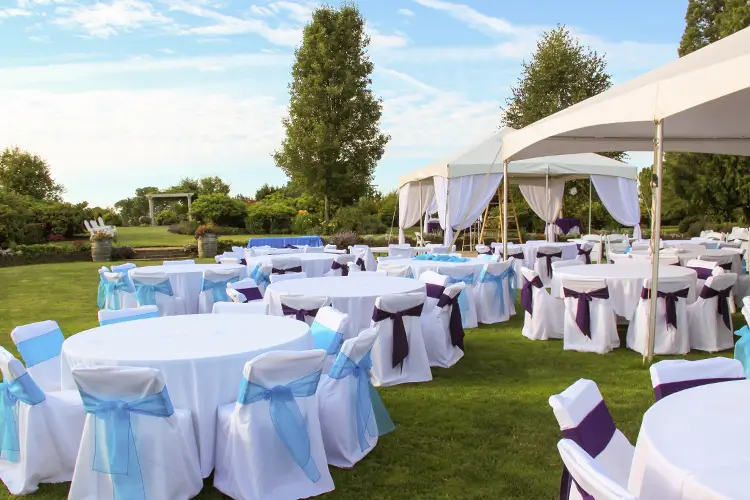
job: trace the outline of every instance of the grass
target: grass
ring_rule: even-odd
[[[561,464],[555,445],[561,434],[547,401],[550,395],[561,391],[580,377],[596,380],[619,428],[635,444],[643,412],[654,402],[649,375],[638,354],[622,348],[605,355],[563,351],[561,341],[533,342],[521,336],[522,315],[516,315],[510,322],[467,331],[466,355],[453,369],[433,369],[433,382],[381,389],[382,397],[397,426],[396,431],[382,438],[373,452],[352,470],[331,469],[336,489],[328,498],[407,499],[557,499]],[[56,319],[67,336],[96,325],[97,266],[94,262],[0,268],[0,330],[10,332],[14,326],[44,319]],[[61,499],[67,496],[67,485],[43,485],[32,498]],[[208,481],[197,499],[226,499]],[[10,337],[2,336],[0,343],[15,353]],[[699,353],[690,353],[689,360],[707,356]],[[0,500],[12,498],[7,492],[0,492]]]
[[[122,246],[143,247],[155,247],[182,246],[187,243],[195,241],[194,236],[169,233],[166,226],[156,226],[152,227],[118,227],[118,245]],[[242,234],[240,235],[234,235],[220,236],[220,239],[234,240],[246,242],[250,237],[262,237],[257,235]]]

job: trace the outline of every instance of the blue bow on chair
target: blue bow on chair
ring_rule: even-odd
[[[156,284],[151,284],[138,282],[134,282],[136,297],[139,305],[156,305],[156,293],[159,293],[170,296],[174,295],[169,279]]]
[[[483,270],[478,279],[478,283],[485,283],[492,282],[496,283],[496,294],[498,297],[500,304],[500,309],[505,312],[504,289],[504,285],[507,285],[508,290],[511,302],[515,302],[516,292],[516,274],[512,266],[509,267],[499,275],[490,274]]]
[[[462,324],[465,328],[466,325],[466,320],[470,306],[468,294],[464,292],[461,292],[458,297],[459,310],[461,310]],[[459,283],[464,283],[467,287],[473,285],[474,281],[474,274],[468,274],[461,277],[449,277],[447,285],[451,285]]]
[[[260,287],[261,285],[265,288],[270,285],[270,275],[262,273],[260,269],[261,265],[257,263],[251,272],[250,276],[256,283]]]
[[[328,355],[337,355],[343,342],[343,334],[339,332],[335,331],[316,321],[313,321],[310,329],[315,349],[325,349]]]
[[[214,302],[226,302],[230,300],[226,293],[227,285],[239,281],[239,275],[225,280],[215,281],[210,281],[203,279],[201,290],[204,291],[212,290]]]
[[[308,397],[314,395],[322,372],[320,370],[283,386],[278,385],[269,389],[251,382],[243,377],[242,384],[238,398],[239,403],[245,405],[254,403],[263,400],[269,401],[271,419],[278,436],[290,454],[292,458],[312,482],[317,482],[321,476],[312,456],[310,439],[307,427],[307,420],[303,417],[296,401],[296,397]]]
[[[20,445],[18,433],[18,424],[16,420],[15,411],[18,401],[32,406],[45,401],[46,397],[42,390],[35,383],[28,373],[24,373],[23,375],[9,382],[0,383],[0,459],[16,462],[20,460]]]
[[[127,281],[123,280],[117,281],[110,281],[102,276],[101,279],[98,290],[98,299],[97,304],[100,309],[103,309],[106,304],[108,309],[117,310],[121,309],[119,292],[133,292],[133,290]]]
[[[142,476],[130,420],[131,413],[163,418],[171,416],[174,410],[166,388],[158,393],[130,402],[118,400],[103,400],[88,394],[79,388],[84,410],[95,417],[94,427],[95,451],[92,470],[111,475],[114,500],[146,500]]]
[[[370,446],[365,433],[374,438],[388,433],[394,430],[395,426],[382,402],[378,392],[371,384],[369,375],[373,364],[369,352],[357,363],[343,353],[338,355],[329,373],[329,377],[335,379],[343,379],[350,375],[354,376],[357,380],[356,391],[352,393],[356,410],[357,424],[357,433],[361,451],[366,451]]]

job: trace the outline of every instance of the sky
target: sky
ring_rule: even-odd
[[[303,0],[0,0],[0,148],[15,144],[47,159],[55,179],[66,186],[65,200],[107,207],[144,186],[170,187],[184,177],[218,175],[231,185],[232,193],[252,196],[263,183],[279,185],[287,181],[270,156],[281,143],[294,50],[317,2]],[[614,83],[626,81],[675,58],[683,28],[687,0],[631,0],[624,2],[581,0],[358,0],[371,41],[369,52],[374,65],[373,90],[383,101],[382,130],[392,137],[375,172],[375,186],[386,192],[396,188],[398,176],[478,142],[493,133],[501,124],[501,107],[521,73],[522,60],[529,60],[541,32],[564,23],[582,43],[605,55]],[[648,165],[651,154],[631,154],[631,164]]]

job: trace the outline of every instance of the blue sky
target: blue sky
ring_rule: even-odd
[[[232,192],[252,195],[262,183],[280,184],[286,181],[269,156],[280,144],[294,47],[299,43],[302,29],[316,3],[305,0],[0,0],[0,147],[16,144],[39,154],[49,161],[55,178],[67,187],[66,200],[108,206],[146,184],[167,187],[185,176],[221,175],[232,187]],[[615,83],[630,79],[674,58],[683,27],[687,0],[607,2],[584,0],[358,0],[371,40],[371,57],[374,62],[373,88],[384,101],[382,127],[392,138],[374,176],[377,186],[384,191],[395,189],[398,176],[486,137],[500,125],[501,106],[519,76],[522,60],[531,55],[540,32],[562,22],[587,45],[605,54]],[[648,164],[650,155],[632,155],[632,163]]]

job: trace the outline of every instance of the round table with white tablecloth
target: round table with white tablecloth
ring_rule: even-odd
[[[387,264],[395,264],[399,265],[410,266],[415,279],[419,279],[420,275],[425,271],[430,270],[437,272],[441,268],[463,266],[472,266],[474,270],[474,277],[475,283],[478,278],[484,265],[491,261],[487,258],[468,258],[462,262],[450,262],[434,260],[425,260],[404,258],[406,259],[395,259],[386,261]]]
[[[336,256],[335,254],[317,253],[302,253],[276,258],[286,258],[299,259],[302,271],[306,273],[308,277],[322,277],[331,270],[331,265]],[[261,257],[255,257],[247,259],[248,273],[252,271],[256,264],[271,264],[272,259],[276,256],[263,256]]]
[[[201,290],[203,278],[203,272],[206,270],[219,269],[241,269],[241,279],[247,275],[245,266],[238,264],[177,264],[175,265],[147,266],[134,268],[129,271],[131,274],[135,269],[139,272],[154,273],[166,273],[168,277],[173,291],[175,295],[182,298],[185,302],[185,306],[187,314],[197,314],[199,311],[199,298]]]
[[[637,498],[667,500],[744,499],[750,497],[747,478],[750,467],[750,434],[743,431],[750,415],[750,381],[731,381],[700,386],[675,393],[656,402],[644,415],[635,450],[629,478],[628,488]]]
[[[645,279],[650,278],[652,269],[650,262],[630,262],[617,264],[582,265],[562,268],[555,271],[551,285],[551,296],[559,298],[563,297],[562,277],[581,277],[604,278],[608,287],[611,302],[616,314],[629,320],[633,316],[638,304]],[[691,303],[695,301],[695,284],[697,280],[697,273],[691,269],[675,266],[661,265],[659,269],[659,276],[668,278],[685,277],[691,280],[688,302]]]
[[[216,411],[219,406],[236,400],[245,363],[262,353],[274,350],[306,350],[314,347],[307,324],[295,320],[263,315],[234,315],[206,314],[202,315],[163,317],[111,324],[81,332],[64,340],[61,357],[63,389],[77,389],[70,370],[76,367],[93,366],[131,366],[156,368],[162,372],[174,407],[191,410],[196,431],[203,477],[209,476],[214,464],[214,444],[216,428]]]
[[[349,315],[349,320],[344,334],[345,338],[354,338],[363,330],[370,326],[376,299],[382,295],[415,292],[425,292],[426,287],[422,282],[412,279],[383,276],[367,272],[354,272],[348,276],[326,277],[291,280],[273,283],[266,289],[265,299],[269,307],[269,314],[281,316],[282,312],[279,296],[289,294],[330,297],[334,308]]]
[[[738,274],[742,274],[742,259],[741,255],[738,251],[730,249],[717,249],[687,250],[678,248],[677,254],[663,251],[660,252],[660,257],[674,256],[678,258],[680,265],[685,266],[687,262],[694,259],[698,259],[702,257],[731,257],[732,260],[730,272]],[[650,259],[649,250],[641,250],[639,251],[631,251],[631,258],[635,258]]]

